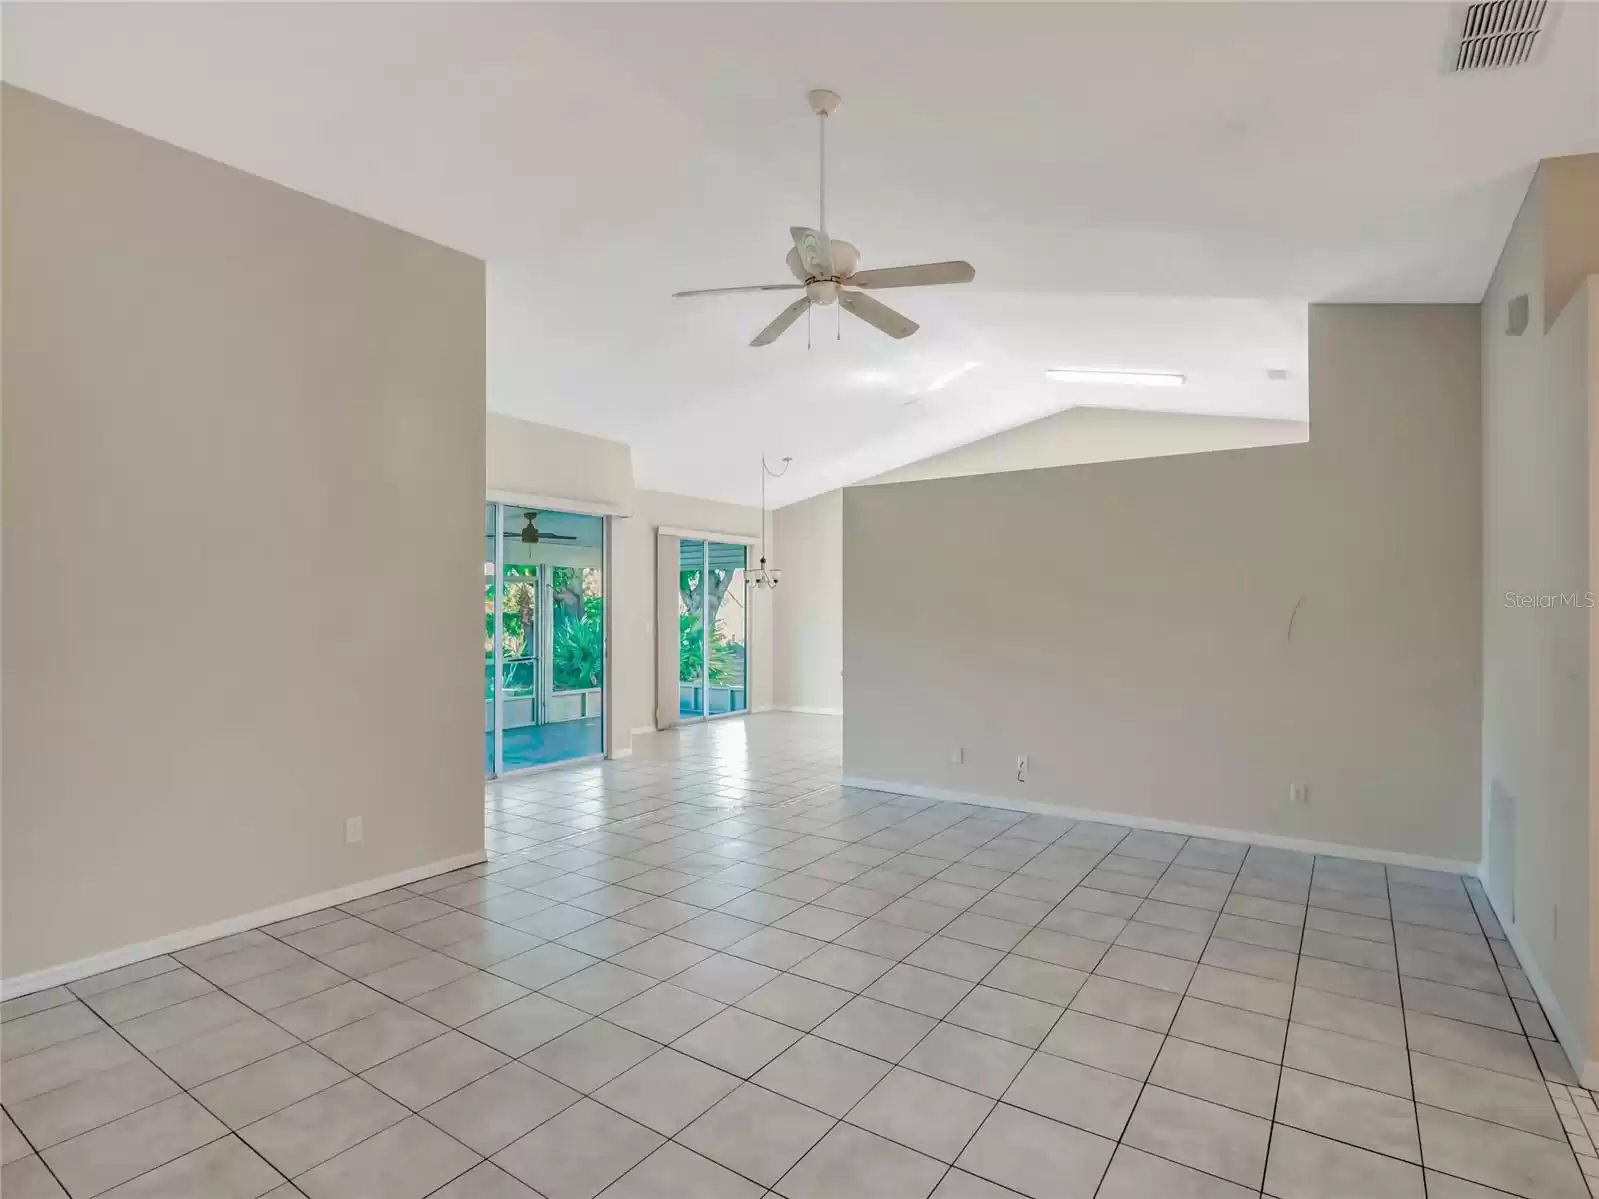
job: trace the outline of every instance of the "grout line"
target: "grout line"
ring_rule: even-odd
[[[68,1194],[65,1186],[50,1163],[44,1158],[43,1154],[15,1120],[11,1118],[10,1113],[6,1111],[6,1118],[11,1121],[13,1127],[22,1138],[47,1174],[56,1184],[64,1195]],[[18,1161],[24,1159],[18,1157]]]
[[[1149,1070],[1139,1082],[1138,1092],[1125,1120],[1115,1139],[1115,1146],[1108,1161],[1104,1172],[1095,1184],[1094,1192],[1096,1196],[1103,1187],[1105,1178],[1109,1173],[1110,1167],[1114,1162],[1124,1142],[1125,1137],[1134,1117],[1142,1103],[1144,1095],[1150,1085],[1150,1080],[1171,1037],[1171,1030],[1174,1026],[1178,1015],[1191,987],[1193,976],[1197,974],[1198,966],[1197,961],[1190,973],[1172,1016],[1165,1029],[1161,1034],[1161,1041],[1156,1051],[1155,1057],[1151,1060]],[[1182,844],[1151,887],[1150,892],[1154,890],[1170,871],[1177,858],[1193,838],[1185,838]],[[1211,924],[1211,931],[1207,934],[1205,946],[1201,950],[1201,958],[1209,946],[1210,937],[1214,935],[1214,929],[1220,918],[1221,910],[1218,909]],[[1125,930],[1127,924],[1131,922],[1147,900],[1148,892],[1139,902],[1139,904],[1127,918],[1122,930],[1118,934],[1118,939]],[[1095,865],[1095,871],[1103,864],[1104,860],[1113,854],[1115,850],[1126,838],[1124,837],[1116,842],[1100,860],[1100,863]],[[1236,885],[1237,872],[1233,873],[1233,881],[1229,888],[1228,895],[1232,894],[1232,887]],[[1239,869],[1242,869],[1243,862],[1247,860],[1247,850],[1244,858],[1240,860]],[[1224,897],[1222,906],[1225,907],[1226,900]],[[1262,1176],[1264,1173],[1264,1161],[1262,1167]],[[1107,948],[1106,955],[1111,952]],[[1085,882],[1079,885],[1086,885],[1086,877]]]
[[[1283,1075],[1288,1068],[1286,1061],[1288,1040],[1293,1024],[1293,1010],[1297,1003],[1299,969],[1303,959],[1305,932],[1308,927],[1310,899],[1315,887],[1316,858],[1312,858],[1310,876],[1307,881],[1305,921],[1300,926],[1298,944],[1295,951],[1293,977],[1290,981],[1290,998],[1289,1013],[1285,1021],[1282,1057],[1278,1065],[1277,1084],[1274,1093],[1272,1110],[1268,1131],[1266,1155],[1263,1164],[1261,1187],[1263,1193],[1278,1127],[1277,1113],[1280,1100]]]
[[[1578,1157],[1575,1146],[1571,1140],[1571,1132],[1566,1126],[1558,1107],[1553,1103],[1553,1096],[1549,1089],[1551,1082],[1544,1071],[1543,1062],[1532,1049],[1530,1034],[1526,1033],[1525,1021],[1522,1017],[1521,1008],[1512,1000],[1511,1006],[1522,1029],[1523,1039],[1527,1042],[1529,1051],[1533,1053],[1534,1060],[1538,1073],[1538,1080],[1543,1086],[1543,1091],[1555,1113],[1556,1120],[1567,1139],[1568,1148],[1570,1148],[1574,1158]],[[1508,998],[1511,994],[1507,979],[1504,974],[1505,968],[1501,962],[1498,953],[1493,951],[1492,944],[1494,938],[1488,937],[1481,913],[1474,898],[1468,895],[1472,900],[1472,910],[1484,938],[1489,941],[1490,956]],[[1589,1194],[1594,1195],[1594,1182],[1589,1176],[1587,1171],[1583,1170],[1579,1158],[1578,1163],[1578,1171]],[[1556,1040],[1557,1050],[1564,1056],[1564,1047]],[[1540,1013],[1542,1013],[1541,1003],[1536,1000]],[[1494,913],[1496,922],[1498,921],[1497,913]],[[1586,1130],[1586,1121],[1583,1126]],[[1517,959],[1519,968],[1519,955]],[[1555,1085],[1565,1085],[1556,1083]]]
[[[160,1064],[156,1062],[135,1045],[123,1034],[118,1026],[112,1024],[97,1012],[90,1008],[85,1004],[84,1006],[94,1014],[96,1018],[100,1019],[107,1029],[108,1029],[121,1039],[137,1056],[147,1062],[155,1069],[168,1079],[177,1089],[175,1094],[164,1096],[159,1099],[135,1109],[133,1112],[125,1113],[113,1120],[105,1122],[95,1127],[95,1129],[85,1130],[85,1132],[77,1134],[74,1137],[60,1143],[64,1145],[79,1136],[87,1135],[90,1132],[96,1131],[130,1115],[136,1114],[155,1106],[160,1103],[163,1103],[180,1096],[187,1098],[198,1106],[219,1123],[224,1130],[222,1136],[214,1137],[200,1145],[195,1146],[187,1150],[153,1166],[132,1177],[141,1177],[165,1166],[188,1154],[207,1147],[229,1136],[235,1135],[230,1127],[207,1108],[184,1087],[163,1068]],[[132,1181],[132,1178],[120,1180],[114,1185],[119,1186],[128,1181]],[[84,1081],[85,1079],[94,1077],[97,1073],[105,1073],[103,1071],[93,1073],[78,1081]],[[64,1183],[60,1183],[60,1179],[56,1178],[62,1187],[63,1191],[69,1193]],[[273,1167],[274,1171],[280,1177],[287,1177]],[[256,1152],[252,1146],[247,1146],[252,1152]],[[217,1031],[214,1028],[206,1032]],[[154,1013],[145,1013],[149,1015]],[[157,1009],[160,1010],[168,1010],[166,1009]],[[52,1168],[52,1176],[54,1172]],[[41,1154],[41,1161],[43,1159]],[[113,1069],[118,1067],[112,1067]]]
[[[1398,934],[1394,912],[1393,880],[1385,865],[1384,869],[1385,887],[1389,909],[1389,925],[1394,937],[1395,964],[1399,982],[1401,1002],[1401,1025],[1404,1038],[1404,1052],[1411,1095],[1411,1113],[1416,1135],[1418,1161],[1421,1171],[1423,1199],[1427,1199],[1429,1189],[1426,1179],[1425,1151],[1421,1136],[1419,1122],[1419,1111],[1420,1105],[1414,1078],[1414,1061],[1410,1050],[1408,1020],[1408,1009],[1404,1004],[1404,977],[1399,965],[1398,946]]]

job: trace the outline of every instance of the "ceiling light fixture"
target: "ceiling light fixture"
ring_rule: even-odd
[[[1054,381],[1072,383],[1105,384],[1156,387],[1183,387],[1187,377],[1176,373],[1136,371],[1109,369],[1070,369],[1046,369],[1046,376]]]
[[[767,464],[763,454],[761,461],[762,472],[761,483],[761,553],[758,569],[749,577],[757,588],[775,590],[781,579],[781,568],[769,567],[766,552],[766,535],[767,521],[765,484],[767,477],[781,477],[786,474],[792,461],[792,457],[786,456],[782,459],[783,465],[782,471],[774,471]]]

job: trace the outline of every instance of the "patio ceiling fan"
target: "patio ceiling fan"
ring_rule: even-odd
[[[769,345],[814,306],[837,305],[893,338],[902,339],[916,332],[920,325],[858,289],[870,289],[949,284],[970,282],[976,273],[970,264],[960,260],[858,271],[859,252],[852,243],[828,237],[826,225],[825,188],[826,183],[825,132],[828,119],[840,107],[840,97],[830,90],[819,89],[808,92],[809,105],[820,121],[820,216],[818,228],[790,227],[794,247],[787,252],[786,263],[798,282],[679,291],[675,297],[803,289],[805,294],[787,307],[750,342],[752,347]]]
[[[579,539],[575,536],[541,532],[536,526],[537,512],[529,510],[524,512],[525,526],[520,530],[503,532],[505,538],[515,538],[526,544],[538,544],[545,541],[575,541]]]

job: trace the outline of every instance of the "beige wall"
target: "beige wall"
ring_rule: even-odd
[[[1486,834],[1486,881],[1498,911],[1553,990],[1552,1018],[1569,1026],[1585,1007],[1588,989],[1589,613],[1577,607],[1524,608],[1507,601],[1506,593],[1536,595],[1580,593],[1589,589],[1589,414],[1586,387],[1585,303],[1580,299],[1545,333],[1543,273],[1543,201],[1547,180],[1541,173],[1532,185],[1485,297],[1482,312],[1484,371],[1484,715],[1482,785]],[[1529,325],[1519,338],[1505,332],[1510,300],[1520,294],[1529,297]],[[1561,936],[1555,937],[1557,907],[1561,910]]]
[[[1594,414],[1599,403],[1599,311],[1593,276],[1599,272],[1599,154],[1544,161],[1539,168],[1504,248],[1482,306],[1484,448],[1483,717],[1481,784],[1486,886],[1562,1041],[1580,1069],[1599,1046],[1599,987],[1594,986],[1599,932],[1599,820],[1595,820],[1596,734],[1595,610],[1554,600],[1547,606],[1524,606],[1517,596],[1586,595],[1599,579],[1599,523],[1594,520]],[[1520,337],[1507,334],[1508,307],[1517,296],[1528,297],[1528,325]]]
[[[1314,306],[1310,318],[1310,396],[1314,439],[1307,444],[851,489],[844,493],[845,775],[1471,863],[1478,859],[1477,781],[1480,721],[1480,347],[1475,306]],[[1308,805],[1288,803],[1294,782],[1309,783]],[[1016,757],[1030,756],[1028,782],[1016,781]]]
[[[1562,313],[1567,301],[1599,265],[1599,176],[1599,154],[1583,154],[1544,160],[1537,171],[1542,208],[1539,220],[1542,236],[1544,315],[1546,328]]]
[[[633,478],[629,445],[491,412],[486,417],[486,487],[492,496],[505,500],[565,501],[576,509],[627,514],[633,506]],[[496,351],[492,339],[488,345],[491,358]]]
[[[482,849],[479,620],[484,452],[484,268],[476,260],[10,87],[3,95],[3,761],[4,977],[17,976]],[[344,820],[364,816],[365,841],[344,845]]]
[[[1305,442],[1310,434],[1306,422],[1105,408],[1072,408],[931,457],[871,479],[868,483],[889,483],[1058,466]]]
[[[778,510],[772,515],[774,563],[782,569],[782,579],[774,600],[773,703],[780,708],[827,713],[841,713],[843,696],[842,669],[842,491],[836,490]]]
[[[757,538],[760,532],[760,508],[639,489],[634,494],[634,517],[616,521],[614,609],[612,616],[614,678],[612,700],[619,708],[615,724],[618,747],[623,745],[631,730],[655,729],[656,688],[655,598],[656,594],[656,531],[663,526]],[[751,597],[749,646],[750,700],[753,709],[770,708],[772,701],[771,603],[769,593],[756,590]],[[751,548],[752,564],[760,551]]]

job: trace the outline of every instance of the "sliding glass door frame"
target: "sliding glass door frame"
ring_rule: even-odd
[[[662,528],[658,532],[678,537],[677,573],[680,579],[682,571],[681,546],[696,542],[700,548],[699,624],[700,650],[699,699],[696,713],[683,714],[680,699],[674,724],[691,724],[749,715],[752,708],[752,666],[750,649],[754,627],[752,599],[755,589],[748,575],[748,555],[755,542],[744,536]],[[744,636],[742,658],[742,706],[721,712],[712,712],[710,675],[712,634],[714,626],[710,609],[711,554],[713,545],[742,547],[745,552],[745,564],[738,569],[744,576],[739,585],[742,589],[741,601],[744,614]]]
[[[751,608],[749,600],[754,588],[747,574],[749,547],[742,541],[723,537],[705,541],[702,592],[702,641],[701,654],[705,712],[701,719],[705,721],[719,720],[748,715],[750,708],[751,686],[751,669],[749,648],[751,623]],[[744,615],[744,644],[742,658],[743,678],[742,682],[743,706],[718,713],[710,712],[711,635],[715,624],[710,618],[710,589],[708,585],[711,573],[711,548],[714,544],[743,546],[745,550],[745,565],[740,571],[745,575],[741,583]]]
[[[490,493],[484,502],[494,510],[493,663],[492,709],[493,715],[492,759],[485,780],[509,778],[613,757],[612,651],[614,602],[610,590],[614,576],[614,514],[567,502],[537,497]],[[508,508],[530,508],[545,512],[601,518],[600,568],[605,601],[601,612],[600,752],[512,769],[504,768],[505,688],[504,619],[506,513]],[[535,650],[536,684],[532,699],[535,713],[546,712],[553,686],[544,679],[546,664],[553,662],[551,598],[541,572],[536,589],[535,618],[539,643]]]
[[[506,504],[495,502],[493,506],[495,514],[494,550],[493,615],[492,633],[493,645],[493,680],[491,688],[491,700],[493,707],[493,749],[488,778],[501,778],[503,774],[504,685],[503,604],[505,559],[504,548],[504,519]]]

